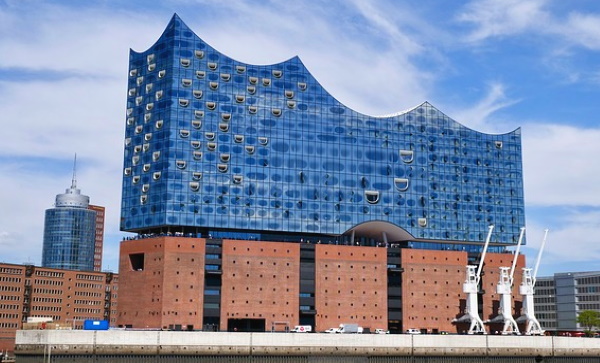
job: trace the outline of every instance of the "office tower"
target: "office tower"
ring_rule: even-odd
[[[229,58],[200,39],[175,14],[156,43],[144,52],[130,51],[126,115],[121,217],[121,230],[138,234],[121,243],[119,268],[121,284],[118,325],[141,328],[265,331],[284,330],[301,322],[320,331],[346,322],[398,332],[411,327],[429,331],[464,330],[452,320],[464,315],[465,297],[461,289],[466,265],[477,261],[490,224],[496,225],[483,269],[481,305],[484,320],[497,316],[498,297],[494,292],[498,268],[512,264],[513,256],[505,248],[517,243],[524,220],[520,129],[496,136],[468,129],[426,102],[401,113],[380,117],[361,114],[340,103],[321,86],[297,57],[272,65],[253,65]],[[524,258],[519,258],[517,267],[524,267]]]
[[[94,271],[96,236],[96,221],[97,211],[90,209],[88,196],[82,195],[76,184],[76,176],[74,171],[71,188],[66,189],[65,193],[56,195],[55,207],[46,210],[45,215],[42,267],[88,271]]]

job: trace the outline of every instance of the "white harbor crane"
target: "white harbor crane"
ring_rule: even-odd
[[[479,315],[478,306],[478,298],[479,284],[481,276],[481,272],[487,250],[491,237],[494,225],[490,225],[488,233],[478,266],[468,265],[466,271],[466,279],[463,285],[463,292],[467,294],[466,307],[466,314],[462,317],[454,320],[453,322],[470,322],[470,327],[467,334],[487,334],[482,320]]]
[[[514,273],[522,242],[525,230],[525,227],[522,227],[520,233],[519,239],[511,267],[500,267],[500,274],[496,292],[500,295],[499,316],[486,322],[504,322],[502,333],[503,335],[510,334],[520,334],[517,324],[512,315],[512,289],[514,281]]]
[[[526,326],[524,334],[529,335],[543,335],[544,331],[539,322],[535,316],[534,303],[534,290],[539,266],[541,259],[542,253],[546,243],[548,233],[549,229],[545,229],[543,240],[537,256],[535,267],[532,274],[532,268],[523,268],[523,272],[522,283],[519,290],[523,298],[523,315],[517,320],[526,322]]]

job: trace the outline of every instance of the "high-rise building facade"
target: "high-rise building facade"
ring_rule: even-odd
[[[121,222],[121,230],[142,233],[173,232],[214,237],[287,241],[314,240],[368,244],[397,242],[410,247],[452,248],[458,242],[467,248],[484,240],[490,224],[495,225],[491,250],[502,250],[501,246],[516,244],[524,219],[520,129],[501,135],[484,134],[464,127],[426,102],[407,111],[381,118],[361,114],[340,103],[323,88],[297,57],[272,65],[253,65],[234,60],[220,53],[199,38],[175,15],[158,41],[145,52],[130,51]]]
[[[105,207],[93,205],[90,204],[88,208],[96,212],[95,223],[95,232],[94,255],[94,271],[101,271],[102,267],[103,241],[104,236],[105,214]]]
[[[96,223],[97,212],[90,208],[88,196],[82,195],[76,184],[74,175],[71,187],[67,189],[64,194],[58,194],[56,198],[55,207],[46,210],[45,218],[43,244],[42,265],[44,267],[88,271],[94,271],[97,222]]]
[[[122,195],[121,230],[139,234],[121,243],[119,272],[124,289],[120,292],[118,325],[137,328],[240,330],[250,331],[279,330],[301,323],[320,331],[346,322],[398,332],[410,328],[433,332],[447,330],[458,332],[466,329],[454,320],[464,315],[467,297],[462,290],[466,265],[477,262],[490,225],[495,225],[483,272],[479,302],[485,321],[497,317],[500,297],[494,292],[500,267],[510,267],[514,256],[505,247],[517,244],[524,219],[520,129],[496,136],[467,129],[426,102],[405,112],[379,117],[361,114],[341,104],[322,87],[297,57],[272,65],[252,65],[228,58],[201,40],[175,15],[156,43],[144,52],[130,51]],[[516,317],[520,315],[521,304],[515,287],[512,300]],[[516,267],[525,267],[524,257],[520,256]]]
[[[108,320],[111,326],[116,325],[118,284],[118,274],[67,270],[41,267],[30,265],[22,265],[1,263],[0,268],[0,352],[13,351],[14,347],[16,330],[21,329],[28,318],[47,318],[56,323],[60,323],[74,329],[82,329],[84,320]]]
[[[577,321],[579,314],[583,311],[589,310],[600,312],[600,271],[591,271],[587,272],[573,272],[557,273],[550,277],[542,277],[538,279],[536,283],[535,310],[541,325],[549,332],[554,332],[558,334],[577,331],[584,331],[585,327],[580,325]]]

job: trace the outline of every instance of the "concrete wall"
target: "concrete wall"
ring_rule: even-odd
[[[556,337],[438,335],[317,334],[277,333],[226,333],[151,331],[80,331],[22,330],[17,332],[16,343],[16,356],[41,355],[50,350],[52,354],[111,355],[270,355],[291,355],[300,356],[313,355],[408,356],[471,356],[574,357],[596,357],[600,349],[600,339],[588,338]]]

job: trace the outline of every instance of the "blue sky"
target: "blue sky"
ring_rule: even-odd
[[[273,64],[298,55],[313,74],[334,97],[355,110],[372,115],[390,114],[428,101],[460,123],[482,132],[503,133],[522,127],[528,245],[523,250],[532,266],[545,228],[551,229],[539,274],[545,276],[557,272],[600,270],[600,126],[600,3],[596,0],[485,0],[463,1],[328,0],[288,1],[212,0],[128,1],[50,1],[0,0],[0,121],[3,137],[0,146],[0,261],[14,263],[41,263],[44,210],[53,206],[55,196],[70,186],[74,152],[78,159],[78,185],[94,204],[107,206],[104,269],[118,270],[118,245],[124,233],[118,232],[129,47],[142,52],[156,41],[175,12],[203,39],[225,54],[245,63]]]

